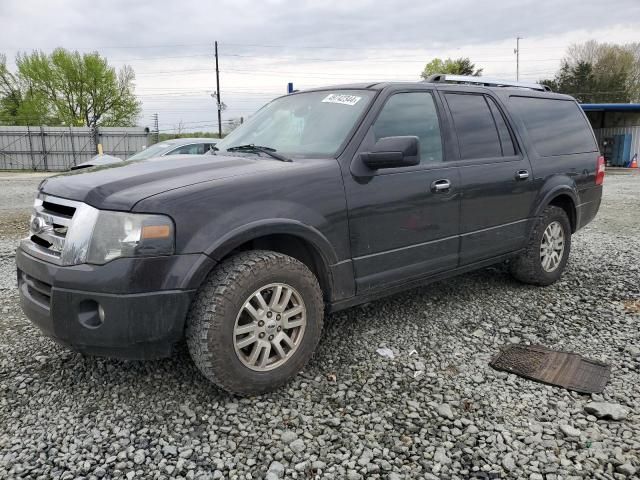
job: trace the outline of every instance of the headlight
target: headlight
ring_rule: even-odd
[[[62,265],[69,265],[85,263],[96,264],[104,264],[114,259],[122,257],[131,257],[165,255],[174,254],[174,226],[172,220],[165,215],[128,213],[124,212],[102,211],[84,204],[76,212],[68,232],[61,257]]]
[[[94,264],[102,264],[119,257],[153,256],[158,255],[168,255],[174,253],[174,233],[173,222],[167,217],[159,215],[134,214],[118,212],[100,211],[91,239],[86,262]]]

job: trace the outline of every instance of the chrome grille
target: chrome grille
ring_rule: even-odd
[[[39,195],[34,204],[34,208],[30,223],[29,251],[36,256],[59,264],[65,242],[66,237],[74,215],[81,203],[75,201],[44,195]]]

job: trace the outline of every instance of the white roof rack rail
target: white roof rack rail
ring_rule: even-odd
[[[536,83],[528,82],[519,82],[483,77],[445,74],[435,74],[426,79],[425,82],[434,83],[452,83],[476,85],[495,87],[510,87],[523,88],[540,91],[552,91],[548,86]]]

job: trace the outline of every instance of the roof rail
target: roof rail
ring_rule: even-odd
[[[435,74],[427,78],[424,82],[435,83],[451,83],[468,84],[495,87],[513,87],[530,89],[540,91],[552,91],[548,86],[536,83],[528,82],[516,82],[512,81],[473,76],[442,74]]]

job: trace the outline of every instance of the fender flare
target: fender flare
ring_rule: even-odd
[[[232,230],[214,242],[204,253],[218,262],[236,248],[249,241],[265,236],[277,234],[286,234],[298,237],[311,245],[320,255],[327,268],[339,262],[338,256],[328,239],[317,229],[296,220],[278,218],[255,221]]]
[[[578,195],[575,189],[568,185],[564,184],[553,187],[547,191],[539,202],[537,202],[537,206],[533,216],[539,216],[542,212],[549,204],[553,199],[561,195],[567,195],[571,200],[573,204],[574,210],[577,215],[577,207],[579,203]]]
[[[295,236],[306,242],[319,254],[329,290],[332,292],[334,287],[331,271],[331,266],[339,263],[337,255],[331,244],[325,236],[315,228],[297,221],[286,219],[270,219],[252,222],[232,230],[218,239],[204,252],[185,278],[184,288],[198,289],[210,273],[223,258],[239,246],[249,241],[269,235],[278,234],[285,234]]]

